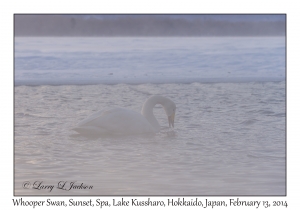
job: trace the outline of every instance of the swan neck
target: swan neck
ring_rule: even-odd
[[[168,99],[167,98],[160,96],[153,96],[146,100],[146,101],[143,106],[142,110],[142,114],[154,128],[157,132],[158,131],[160,130],[160,126],[158,122],[153,113],[153,109],[156,104],[162,104],[160,105],[164,106],[164,102]]]

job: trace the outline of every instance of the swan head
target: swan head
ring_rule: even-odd
[[[169,127],[171,127],[171,125],[174,129],[174,121],[175,117],[176,107],[175,103],[173,101],[169,100],[166,104],[163,105],[165,106],[163,106],[168,117]]]

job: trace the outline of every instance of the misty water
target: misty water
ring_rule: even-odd
[[[14,111],[15,147],[15,195],[285,195],[286,186],[285,91],[285,38],[251,38],[246,38],[34,38],[15,38],[15,107]],[[76,135],[71,129],[80,121],[99,110],[109,107],[123,107],[140,112],[144,101],[152,95],[163,95],[173,100],[177,106],[174,129],[168,128],[168,120],[161,106],[157,105],[153,111],[163,129],[155,135],[139,135],[89,138]],[[71,182],[93,188],[68,190]],[[47,185],[55,187],[50,191]],[[56,188],[63,185],[65,190]]]

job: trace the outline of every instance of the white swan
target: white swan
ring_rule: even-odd
[[[158,122],[153,113],[153,109],[156,104],[161,104],[163,107],[168,117],[169,127],[174,127],[174,122],[176,107],[175,103],[171,100],[165,97],[161,96],[153,96],[145,101],[142,110],[140,115],[140,113],[123,108],[114,108],[102,111],[97,112],[86,119],[78,123],[77,127],[72,129],[83,135],[127,135],[136,134],[151,133],[155,133],[160,131],[160,126]]]

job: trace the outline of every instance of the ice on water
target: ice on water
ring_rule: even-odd
[[[109,84],[128,83],[134,84],[139,83],[170,83],[213,82],[262,81],[285,80],[285,37],[274,37],[252,38],[247,37],[215,38],[93,38],[67,38],[15,38],[15,85],[48,84],[94,84],[105,83]]]

